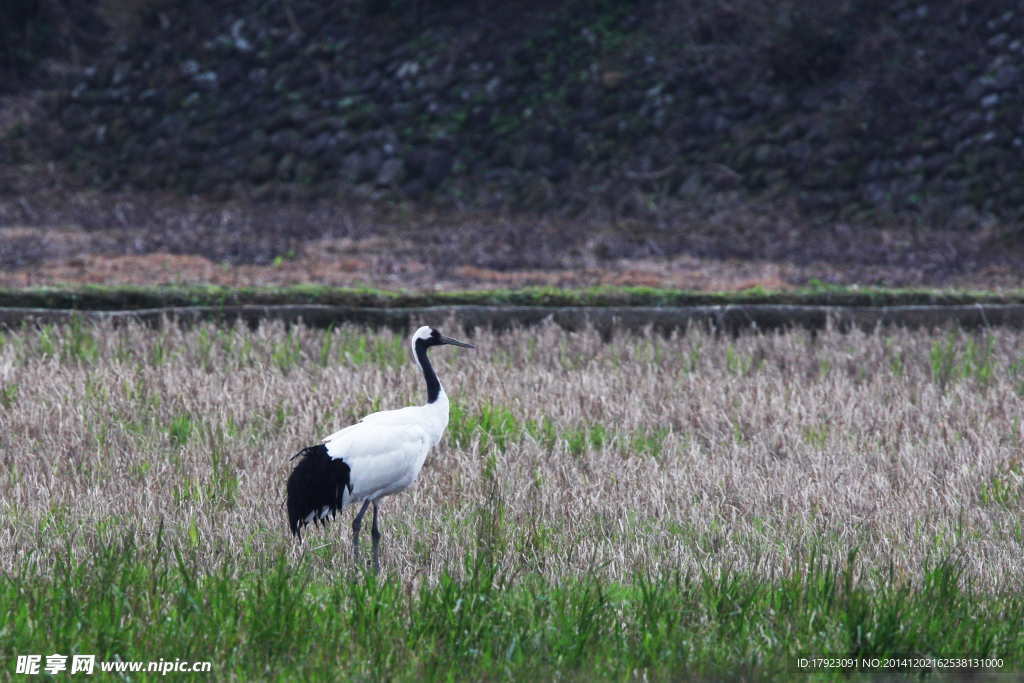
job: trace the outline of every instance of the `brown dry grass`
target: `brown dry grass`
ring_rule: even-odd
[[[436,350],[438,372],[459,413],[413,489],[383,502],[383,566],[406,580],[432,579],[486,542],[510,570],[561,577],[593,571],[618,579],[640,569],[714,570],[729,567],[772,576],[816,557],[842,560],[855,547],[864,568],[892,566],[899,575],[918,576],[928,562],[947,555],[962,557],[976,584],[991,588],[1020,586],[1022,549],[1021,380],[1024,334],[999,329],[982,338],[944,333],[794,333],[730,338],[695,332],[677,337],[623,336],[604,344],[596,333],[569,334],[550,327],[504,334],[476,333],[477,352]],[[37,562],[44,571],[65,547],[86,555],[97,537],[137,527],[144,547],[152,547],[161,526],[164,544],[176,544],[212,567],[233,558],[239,567],[264,567],[282,546],[317,556],[324,571],[339,571],[349,561],[350,520],[308,533],[301,546],[288,538],[281,502],[289,455],[378,406],[383,409],[420,402],[425,391],[400,337],[348,327],[329,333],[271,325],[257,329],[66,328],[5,332],[0,343],[0,572]]]
[[[585,287],[604,284],[670,287],[711,291],[759,286],[770,290],[805,285],[816,279],[832,284],[994,289],[1024,287],[1024,271],[1004,242],[1007,230],[995,224],[981,226],[972,234],[930,232],[924,240],[905,230],[878,230],[840,225],[825,227],[801,219],[724,209],[718,218],[696,217],[656,229],[640,221],[616,221],[600,216],[575,219],[495,212],[463,212],[405,203],[392,207],[324,199],[275,204],[241,200],[219,202],[160,193],[78,191],[54,166],[30,170],[0,166],[0,285],[10,287],[66,283],[147,284],[207,283],[228,286],[317,284],[415,290],[542,286]],[[17,109],[24,118],[31,110],[28,103]]]
[[[885,268],[844,267],[823,263],[801,266],[781,262],[707,259],[686,255],[670,258],[620,259],[604,262],[593,257],[580,267],[518,270],[505,270],[468,265],[442,269],[418,260],[410,244],[399,240],[320,240],[303,246],[302,255],[267,265],[217,263],[202,255],[161,252],[127,255],[89,253],[88,234],[24,228],[0,228],[0,252],[5,243],[44,257],[37,265],[0,270],[0,287],[31,287],[76,284],[137,285],[213,285],[231,287],[291,286],[308,284],[422,292],[474,289],[519,289],[538,286],[577,288],[600,286],[653,287],[715,292],[740,290],[757,287],[773,291],[789,290],[816,280],[833,283],[877,285],[881,283],[915,286],[941,284],[945,287],[970,290],[1004,291],[1024,288],[1024,271],[1006,266],[993,266],[960,276],[931,280],[921,271],[902,270],[897,278]]]

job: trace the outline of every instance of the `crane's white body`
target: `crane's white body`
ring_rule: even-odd
[[[436,401],[423,406],[415,406],[374,413],[366,416],[356,424],[343,429],[323,439],[331,459],[342,459],[350,468],[350,492],[345,497],[343,508],[356,501],[375,500],[406,490],[417,478],[424,464],[429,451],[440,441],[449,419],[449,401],[442,387]]]

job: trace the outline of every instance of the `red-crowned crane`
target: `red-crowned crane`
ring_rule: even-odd
[[[426,405],[378,412],[366,416],[357,423],[327,437],[323,444],[305,448],[292,458],[300,458],[287,481],[287,507],[290,527],[294,535],[301,537],[302,527],[313,522],[323,523],[353,502],[364,501],[352,524],[355,559],[359,554],[359,535],[362,518],[369,505],[373,505],[372,539],[374,570],[379,570],[378,503],[383,497],[404,491],[415,481],[431,448],[439,442],[449,420],[449,401],[426,354],[432,346],[450,345],[471,348],[475,346],[442,335],[435,329],[425,326],[416,331],[411,341],[414,357],[425,378],[428,397]]]

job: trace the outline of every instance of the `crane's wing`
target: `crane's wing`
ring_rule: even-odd
[[[403,490],[409,486],[416,477],[432,444],[428,434],[421,426],[410,423],[388,423],[376,421],[364,421],[340,431],[328,438],[325,443],[330,458],[343,461],[350,469],[351,500],[373,499]]]

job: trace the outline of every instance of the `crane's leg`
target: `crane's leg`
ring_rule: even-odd
[[[370,503],[367,499],[354,519],[352,524],[354,543],[354,561],[358,562],[359,554],[359,535],[362,519]]]
[[[375,573],[379,573],[379,542],[381,535],[378,528],[378,505],[377,501],[373,501],[373,517],[371,533],[372,539],[373,564]]]

